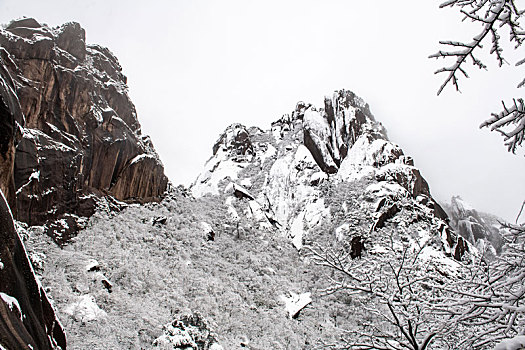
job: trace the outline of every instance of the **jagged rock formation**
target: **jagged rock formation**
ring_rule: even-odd
[[[22,242],[16,230],[9,206],[14,208],[15,202],[13,171],[15,156],[16,133],[23,118],[11,78],[5,67],[6,52],[2,48],[0,64],[0,213],[0,349],[51,349],[59,347],[66,350],[66,342],[64,333],[60,324],[42,286],[38,283]],[[9,200],[9,205],[4,197],[4,192]]]
[[[445,208],[450,219],[451,226],[463,237],[469,242],[475,246],[490,259],[501,252],[503,241],[501,233],[499,232],[501,227],[500,222],[501,220],[494,216],[486,213],[479,212],[463,200],[458,196],[452,196],[450,204],[445,204]]]
[[[205,170],[197,179],[191,188],[195,196],[216,195],[223,196],[232,216],[240,219],[244,216],[254,220],[262,227],[272,228],[290,237],[297,248],[301,249],[309,233],[319,227],[339,210],[333,203],[344,204],[345,221],[349,221],[350,211],[348,202],[356,199],[342,193],[335,193],[333,189],[351,184],[354,189],[361,188],[362,200],[375,203],[354,208],[355,220],[366,217],[372,232],[384,227],[386,222],[398,222],[404,217],[417,215],[414,220],[410,219],[407,225],[421,220],[432,224],[424,229],[431,231],[442,240],[442,250],[459,260],[468,248],[461,237],[457,237],[447,224],[447,215],[431,196],[428,184],[414,165],[413,160],[404,154],[401,148],[388,140],[385,129],[373,117],[366,103],[350,91],[341,90],[326,98],[322,110],[300,101],[293,112],[282,117],[271,125],[271,130],[265,131],[255,127],[247,128],[239,124],[230,125],[214,145],[212,158],[205,164]],[[361,242],[361,237],[353,237],[355,242]]]
[[[128,97],[126,79],[116,58],[108,49],[95,45],[86,45],[84,29],[77,23],[68,23],[56,28],[51,28],[30,18],[10,22],[4,30],[0,30],[0,44],[4,49],[1,54],[4,61],[2,68],[9,72],[14,81],[13,89],[18,98],[25,121],[18,112],[16,119],[23,128],[20,141],[16,149],[14,172],[17,218],[31,225],[45,225],[58,242],[63,242],[81,226],[78,216],[88,216],[93,213],[97,196],[111,195],[122,201],[157,201],[166,189],[167,181],[162,165],[148,137],[142,135],[134,106]]]

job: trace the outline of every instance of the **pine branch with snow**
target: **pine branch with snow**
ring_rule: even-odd
[[[486,127],[493,131],[499,132],[504,138],[505,145],[507,146],[509,152],[515,153],[517,147],[520,147],[525,137],[525,105],[522,98],[515,100],[514,98],[512,107],[507,107],[503,102],[503,111],[498,114],[493,113],[491,118],[487,120],[480,125],[480,128]]]

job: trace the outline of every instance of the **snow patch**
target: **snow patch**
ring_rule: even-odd
[[[86,265],[85,266],[85,271],[89,272],[96,271],[100,269],[100,265],[98,261],[94,259],[90,259]]]
[[[395,198],[405,197],[408,196],[408,191],[397,183],[391,183],[382,181],[377,183],[369,185],[365,191],[370,194],[372,194],[378,197],[382,197],[391,196]]]
[[[525,335],[519,335],[512,338],[503,340],[499,344],[498,343],[494,349],[495,350],[519,350],[525,348]]]
[[[87,322],[107,317],[107,313],[103,310],[99,308],[95,301],[95,298],[91,295],[87,294],[82,296],[77,297],[75,301],[64,308],[64,313],[65,313],[73,317],[76,321],[81,322]]]
[[[33,171],[29,178],[28,177],[28,181],[19,188],[16,192],[17,195],[21,193],[24,188],[28,186],[34,181],[39,182],[40,180],[40,172],[39,170],[37,171]]]
[[[130,166],[141,161],[142,160],[148,158],[156,160],[154,159],[156,158],[152,155],[148,154],[141,154],[134,157],[129,164]]]
[[[8,306],[11,311],[15,311],[15,309],[18,311],[20,320],[23,321],[23,318],[21,308],[17,299],[2,292],[0,292],[0,297]]]
[[[347,235],[350,231],[350,225],[347,223],[341,225],[335,229],[335,234],[336,238],[338,241],[342,241]]]
[[[317,172],[311,175],[310,180],[310,184],[312,185],[316,185],[320,184],[325,181],[328,180],[328,176],[325,172],[319,171],[321,172]]]
[[[438,267],[446,270],[446,272],[450,274],[454,274],[457,270],[460,265],[456,261],[445,256],[442,251],[436,249],[430,246],[425,246],[421,251],[418,256],[421,261],[426,262],[432,262]]]
[[[205,234],[207,235],[214,232],[211,225],[203,221],[199,223],[201,224],[200,225]]]
[[[309,203],[305,204],[305,215],[306,221],[308,228],[312,228],[320,224],[322,220],[325,216],[329,215],[329,208],[326,208],[324,204],[324,200],[325,199],[321,198]]]
[[[285,303],[285,308],[288,313],[289,319],[296,318],[300,311],[312,302],[311,293],[309,292],[298,294],[290,292],[290,297],[286,297],[284,294],[280,296],[281,300]]]
[[[303,246],[304,226],[304,222],[305,212],[303,211],[294,219],[290,228],[290,236],[292,240],[292,244],[294,245],[296,249],[300,250]]]
[[[252,182],[250,178],[246,178],[240,181],[240,185],[246,188],[250,188],[252,186]]]
[[[310,109],[305,111],[303,120],[303,124],[306,129],[312,130],[320,137],[324,139],[328,138],[330,134],[330,129],[328,124],[324,117],[317,111]]]
[[[221,160],[220,158],[227,158],[224,153],[218,154],[213,157],[206,163],[204,172],[199,176],[191,188],[192,192],[195,197],[201,197],[207,194],[219,195],[219,183],[223,180],[228,178],[233,181],[238,179],[238,174],[245,166],[244,164],[228,159]]]

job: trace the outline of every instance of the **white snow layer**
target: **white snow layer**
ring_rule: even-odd
[[[203,221],[199,223],[201,224],[200,225],[203,230],[205,234],[208,234],[213,232],[213,230],[210,224],[207,223]]]
[[[288,313],[289,319],[293,318],[305,307],[312,302],[311,296],[310,292],[299,294],[294,293],[290,291],[290,297],[286,297],[284,294],[280,296],[281,300],[285,303],[285,308]]]
[[[86,322],[95,320],[106,317],[106,312],[98,307],[93,296],[88,294],[81,296],[77,297],[76,301],[73,302],[64,308],[64,312],[69,315],[73,317],[77,321],[82,322]]]
[[[292,240],[292,242],[296,249],[300,250],[303,246],[304,226],[304,222],[305,212],[303,211],[294,219],[291,225],[290,230],[290,236]]]
[[[525,335],[519,335],[513,338],[507,339],[506,339],[500,342],[494,349],[495,350],[517,350],[524,349],[525,347]]]
[[[98,268],[99,268],[100,265],[98,261],[94,259],[89,259],[88,263],[85,266],[85,270],[89,272],[90,271],[92,271]]]
[[[137,163],[144,159],[148,158],[152,159],[156,159],[155,158],[153,155],[147,154],[141,154],[136,156],[131,160],[130,165]]]
[[[16,308],[19,314],[20,320],[23,321],[22,317],[23,319],[21,308],[17,299],[7,294],[0,292],[0,297],[8,306],[11,311],[12,311]]]
[[[228,178],[231,180],[237,180],[239,171],[243,169],[244,166],[240,163],[228,159],[224,160],[220,160],[218,157],[214,156],[206,163],[204,172],[199,176],[192,187],[192,192],[195,197],[201,197],[207,194],[219,195],[219,183],[223,180]]]
[[[373,174],[375,165],[384,164],[395,161],[398,154],[402,154],[402,150],[398,146],[387,140],[381,139],[370,140],[369,135],[363,133],[355,142],[350,149],[346,157],[342,162],[337,175],[339,179],[349,181],[356,180],[368,175]]]
[[[383,181],[369,185],[366,189],[366,192],[374,195],[378,197],[392,196],[397,198],[402,197],[406,197],[408,194],[407,190],[398,184],[396,183],[391,183]]]

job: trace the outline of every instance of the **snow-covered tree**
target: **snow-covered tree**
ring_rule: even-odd
[[[470,277],[460,279],[443,284],[434,284],[428,287],[446,292],[443,298],[434,306],[434,311],[448,316],[461,326],[466,336],[457,345],[457,349],[479,349],[492,348],[495,344],[504,340],[503,344],[517,344],[525,333],[525,231],[524,226],[505,224],[507,230],[504,234],[505,242],[503,253],[491,262],[482,262],[472,266],[469,272]],[[518,340],[509,342],[510,337]]]
[[[348,337],[339,348],[348,349],[402,350],[447,349],[465,350],[474,349],[508,349],[502,346],[519,344],[525,337],[525,229],[521,225],[506,224],[506,230],[504,234],[505,244],[503,252],[492,261],[485,261],[481,253],[472,255],[470,261],[460,262],[435,257],[428,260],[427,244],[416,247],[393,242],[383,249],[370,251],[358,259],[354,259],[343,249],[338,251],[317,246],[309,247],[312,259],[316,263],[339,272],[338,276],[331,279],[326,293],[334,293],[344,290],[353,294],[362,306],[374,318],[361,322],[360,330],[348,331]]]
[[[437,286],[439,288],[456,291],[455,295],[442,305],[444,311],[465,325],[475,329],[472,336],[464,339],[464,343],[474,349],[499,342],[496,349],[521,349],[525,331],[525,265],[524,261],[525,251],[525,224],[517,225],[505,224],[507,231],[503,254],[484,268],[477,268],[473,279],[459,285]],[[484,44],[488,42],[489,53],[495,56],[500,67],[507,62],[503,55],[503,45],[502,32],[508,36],[508,41],[517,51],[525,41],[525,32],[521,26],[520,21],[525,14],[525,10],[518,8],[515,0],[446,0],[439,7],[457,7],[466,19],[480,24],[480,29],[471,42],[440,41],[447,48],[429,56],[435,58],[454,58],[453,65],[436,70],[436,74],[444,73],[446,77],[438,92],[438,96],[450,82],[459,91],[458,78],[462,75],[469,78],[465,68],[469,61],[481,70],[488,68],[479,58],[478,53],[484,49]],[[483,122],[480,126],[501,133],[509,152],[515,153],[518,147],[522,146],[525,135],[525,105],[522,98],[514,98],[511,105],[507,105],[503,102],[503,110],[499,113],[493,113],[491,118]],[[518,66],[525,64],[525,59],[521,59],[514,63]],[[525,87],[525,78],[516,85],[520,88]]]
[[[338,272],[328,283],[330,287],[324,291],[328,294],[345,291],[353,295],[362,308],[372,317],[368,320],[362,320],[359,329],[348,331],[348,336],[340,345],[330,345],[333,348],[364,350],[368,349],[385,350],[400,350],[404,349],[419,350],[442,348],[456,349],[455,345],[459,342],[456,331],[460,325],[446,313],[440,312],[435,303],[443,302],[443,296],[451,293],[446,289],[436,289],[431,286],[445,284],[444,279],[451,278],[454,271],[436,261],[431,261],[421,258],[426,245],[415,247],[401,244],[392,240],[389,245],[365,254],[360,258],[352,259],[350,252],[324,248],[319,245],[308,247],[311,258],[316,264],[330,268]]]
[[[520,21],[525,11],[519,8],[514,0],[447,0],[440,5],[441,8],[450,7],[457,7],[466,20],[470,20],[480,25],[480,29],[470,42],[449,41],[439,41],[445,48],[430,56],[432,58],[453,58],[453,63],[449,66],[443,67],[437,70],[435,74],[445,74],[445,80],[438,90],[438,96],[447,85],[451,84],[459,91],[459,78],[463,76],[469,78],[465,67],[469,62],[476,67],[483,69],[488,68],[478,55],[486,46],[491,54],[495,56],[500,67],[507,62],[503,54],[503,42],[502,35],[508,35],[508,40],[515,50],[521,48],[525,40],[525,32],[521,26]],[[509,151],[515,153],[517,147],[521,146],[525,135],[525,110],[522,98],[513,99],[513,106],[507,107],[503,102],[503,111],[499,113],[494,113],[491,118],[482,123],[480,127],[487,127],[502,134]],[[518,83],[518,88],[525,87],[525,78]],[[514,64],[519,66],[525,63],[525,59],[521,59]]]

